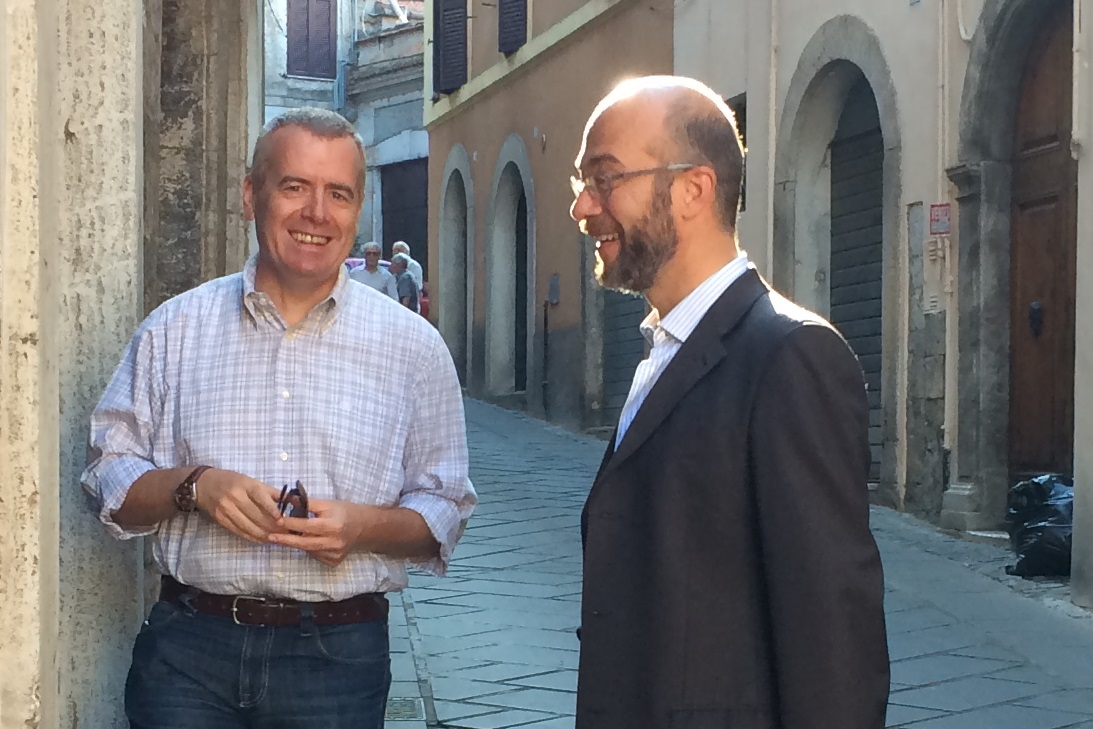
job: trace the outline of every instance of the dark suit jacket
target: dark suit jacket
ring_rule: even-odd
[[[718,299],[657,381],[616,451],[609,448],[582,514],[584,557],[581,647],[577,713],[577,729],[883,729],[889,684],[881,563],[868,523],[868,407],[861,367],[843,339],[826,322],[775,294],[752,269]]]

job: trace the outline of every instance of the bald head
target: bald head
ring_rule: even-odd
[[[716,193],[717,213],[725,229],[735,229],[743,175],[744,151],[739,138],[733,113],[724,101],[706,85],[689,78],[672,76],[650,76],[628,80],[620,84],[600,102],[588,120],[578,164],[584,159],[590,137],[600,133],[610,134],[616,129],[625,128],[641,137],[640,142],[647,152],[665,165],[683,163],[707,167],[713,170],[717,180]]]

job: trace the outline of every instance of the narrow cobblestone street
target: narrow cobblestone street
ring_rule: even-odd
[[[414,575],[410,589],[392,602],[393,685],[388,728],[422,727],[572,729],[574,723],[580,588],[579,513],[605,444],[523,416],[474,401],[467,401],[472,476],[481,501],[445,580]],[[1093,616],[1069,604],[1064,585],[1026,581],[1003,574],[1012,556],[996,546],[957,540],[907,516],[876,507],[872,520],[886,569],[886,603],[893,686],[887,726],[920,729],[1093,729]]]

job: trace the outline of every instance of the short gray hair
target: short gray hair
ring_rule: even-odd
[[[403,247],[408,254],[410,251],[410,245],[404,241],[396,241],[392,246],[392,251],[396,250]]]
[[[363,194],[365,183],[365,147],[362,139],[352,124],[339,114],[329,110],[313,107],[301,107],[287,110],[276,116],[264,125],[256,141],[249,173],[253,183],[257,187],[263,183],[269,161],[269,143],[267,138],[279,128],[292,126],[302,128],[316,136],[327,139],[351,138],[360,152],[361,166],[358,182],[358,190]]]
[[[372,250],[382,251],[382,246],[378,243],[374,241],[366,242],[361,250],[365,251]]]
[[[407,254],[403,253],[397,253],[392,256],[391,263],[400,263],[408,267],[411,260]]]

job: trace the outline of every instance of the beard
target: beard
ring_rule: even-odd
[[[618,253],[614,261],[608,266],[598,254],[595,275],[598,283],[606,288],[630,294],[642,294],[650,289],[663,266],[674,256],[678,245],[678,239],[671,208],[670,185],[657,185],[654,190],[653,201],[648,213],[628,230],[619,225]]]

